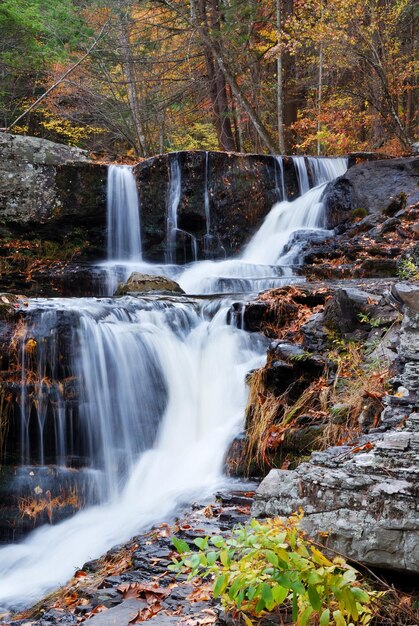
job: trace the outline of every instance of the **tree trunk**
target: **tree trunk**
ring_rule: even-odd
[[[276,154],[277,150],[273,140],[268,132],[265,128],[257,113],[245,96],[240,88],[234,75],[229,69],[226,63],[221,49],[214,43],[201,22],[193,24],[191,24],[190,19],[168,0],[164,0],[164,3],[183,17],[189,24],[194,25],[201,40],[211,51],[215,62],[223,74],[225,81],[229,84],[231,91],[242,110],[245,111],[263,144],[267,148],[271,154]],[[197,14],[196,7],[196,0],[190,0],[194,5],[194,13]]]
[[[281,0],[276,0],[277,18],[277,28],[279,51],[277,59],[277,114],[278,136],[278,146],[280,154],[285,154],[284,123],[283,104],[283,80],[282,57],[282,53],[281,46],[282,42],[281,7]]]
[[[127,8],[120,17],[120,31],[122,55],[122,64],[127,84],[128,99],[135,130],[135,134],[137,139],[137,150],[140,156],[147,157],[146,142],[145,135],[142,124],[140,114],[140,108],[136,86],[136,82],[135,67],[129,39],[130,25],[129,9]]]
[[[234,151],[236,148],[229,115],[229,110],[227,94],[227,86],[225,77],[215,60],[211,47],[204,43],[206,71],[209,85],[215,125],[219,144],[222,150],[230,151]],[[207,0],[198,0],[198,13],[201,27],[205,32],[207,38],[212,41],[215,47],[221,48],[221,43],[220,12],[217,0],[210,0],[211,15],[209,24],[207,5]],[[191,16],[197,15],[194,9],[194,1],[191,4]],[[215,32],[215,37],[212,36],[212,32]]]

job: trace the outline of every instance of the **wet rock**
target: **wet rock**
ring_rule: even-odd
[[[332,228],[351,219],[351,213],[360,208],[364,209],[369,213],[386,215],[391,217],[407,205],[413,204],[419,201],[419,193],[417,184],[419,172],[419,160],[416,156],[410,158],[381,160],[361,163],[349,169],[346,174],[328,185],[324,194],[326,221],[327,227]]]
[[[256,230],[274,203],[280,199],[278,193],[278,166],[275,157],[262,155],[238,154],[221,152],[187,151],[160,155],[140,162],[134,169],[138,184],[142,208],[142,233],[146,258],[151,261],[164,261],[167,230],[167,200],[170,181],[170,164],[177,159],[181,175],[181,197],[178,209],[178,227],[193,236],[197,246],[198,258],[222,258],[238,252]],[[298,196],[298,183],[292,159],[284,156],[284,176],[288,197]],[[193,260],[193,252],[190,241],[185,244],[177,239],[175,253],[177,263],[183,263]],[[207,187],[210,224],[207,224],[204,200]]]
[[[183,294],[185,293],[178,284],[174,281],[162,276],[150,275],[133,272],[128,279],[126,283],[120,283],[115,293],[116,296],[119,296],[131,293],[156,293]]]
[[[390,259],[379,259],[371,258],[363,261],[358,269],[356,270],[355,275],[361,277],[397,277],[397,268],[398,266],[396,260]]]

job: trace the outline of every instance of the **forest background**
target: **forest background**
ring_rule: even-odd
[[[415,133],[415,79],[418,67],[415,29],[418,9],[413,0],[136,0],[1,0],[0,5],[0,127],[11,132],[39,136],[88,149],[102,159],[123,155],[136,159],[167,151],[196,149],[272,153],[342,154],[354,151],[378,151],[393,155],[410,153]]]

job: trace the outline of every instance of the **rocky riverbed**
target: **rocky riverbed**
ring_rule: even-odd
[[[196,502],[178,517],[133,538],[128,544],[115,547],[100,559],[86,563],[67,585],[20,616],[0,616],[0,623],[12,626],[73,626],[85,622],[92,626],[124,626],[145,621],[152,626],[173,626],[180,624],[191,626],[202,626],[225,623],[225,617],[219,606],[211,598],[211,582],[190,582],[185,575],[174,576],[167,568],[176,554],[172,542],[173,534],[189,543],[193,549],[193,540],[199,536],[227,534],[235,524],[243,523],[249,519],[255,483],[237,483],[219,493],[215,499]]]

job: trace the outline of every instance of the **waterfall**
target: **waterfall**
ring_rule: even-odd
[[[190,260],[197,261],[197,245],[196,238],[190,233],[182,229],[178,228],[178,209],[181,197],[181,173],[178,155],[170,160],[170,171],[169,186],[167,198],[167,225],[166,248],[166,262],[169,264],[175,264],[178,262],[185,263]],[[178,245],[180,241],[182,253],[184,258],[178,258]]]
[[[293,156],[292,159],[297,176],[298,183],[299,187],[299,195],[301,196],[308,192],[310,187],[308,173],[306,165],[306,158],[303,156]]]
[[[142,257],[141,240],[139,199],[134,175],[131,167],[127,166],[110,165],[108,171],[107,194],[107,220],[108,242],[108,259],[123,261],[140,261]]]
[[[281,156],[275,156],[275,188],[278,200],[286,200],[287,196],[285,184],[284,170],[283,157]],[[278,175],[278,169],[279,171],[279,178]]]
[[[47,299],[32,300],[25,314],[26,326],[19,336],[22,372],[20,403],[20,436],[22,464],[53,464],[68,472],[84,472],[88,487],[85,497],[88,508],[56,526],[41,527],[19,544],[0,548],[0,609],[27,605],[58,585],[66,582],[76,568],[147,527],[172,515],[178,505],[209,493],[222,484],[223,458],[232,439],[241,429],[247,396],[245,374],[264,363],[267,339],[228,323],[228,311],[235,300],[231,296],[211,299],[195,297],[162,298],[155,296],[146,297]],[[109,256],[127,268],[175,277],[188,294],[254,292],[303,279],[293,276],[292,265],[298,262],[300,247],[314,232],[322,237],[323,207],[321,199],[326,182],[343,173],[347,166],[346,159],[305,159],[298,157],[294,161],[304,195],[292,202],[286,200],[276,203],[239,258],[216,262],[207,260],[185,267],[173,266],[181,241],[193,251],[193,237],[178,227],[178,210],[181,194],[181,174],[178,160],[172,158],[167,202],[167,237],[169,266],[158,266],[141,262],[139,215],[131,168],[121,167],[109,168]],[[314,188],[309,189],[308,164]]]
[[[312,178],[316,187],[310,189],[305,157],[292,157],[300,176],[302,189],[307,187],[308,191],[293,201],[285,200],[275,204],[256,233],[246,247],[240,258],[214,262],[207,261],[196,264],[185,270],[178,278],[180,284],[187,293],[213,293],[258,291],[280,286],[291,280],[298,281],[302,278],[292,277],[292,265],[298,262],[298,256],[301,246],[314,231],[318,234],[323,231],[323,204],[321,200],[327,182],[343,174],[347,168],[347,160],[343,158],[309,158],[308,162],[313,170]],[[285,250],[292,240],[293,234],[301,232],[301,239],[289,250]]]
[[[232,301],[171,301],[160,299],[136,299],[127,297],[117,301],[88,299],[33,301],[30,305],[40,313],[30,332],[38,338],[62,317],[77,321],[74,337],[79,341],[70,364],[82,383],[77,409],[79,413],[79,438],[83,439],[92,468],[103,474],[109,488],[102,506],[93,506],[56,526],[42,527],[20,544],[0,549],[0,607],[28,604],[53,587],[65,582],[77,566],[89,559],[97,557],[112,545],[128,539],[139,530],[169,515],[180,501],[188,501],[197,494],[209,493],[220,485],[223,458],[229,442],[240,429],[246,401],[245,375],[249,370],[262,364],[266,347],[266,339],[245,332],[227,323],[227,313]],[[70,441],[63,441],[64,454],[70,450]]]
[[[178,228],[177,212],[181,196],[181,175],[178,156],[170,161],[170,174],[168,195],[167,208],[167,238],[166,249],[167,263],[172,264],[176,262],[176,235]]]
[[[210,234],[211,223],[210,220],[210,214],[209,191],[208,187],[209,181],[209,154],[206,150],[205,157],[205,168],[204,191],[204,206],[206,222],[206,235],[209,236]]]

